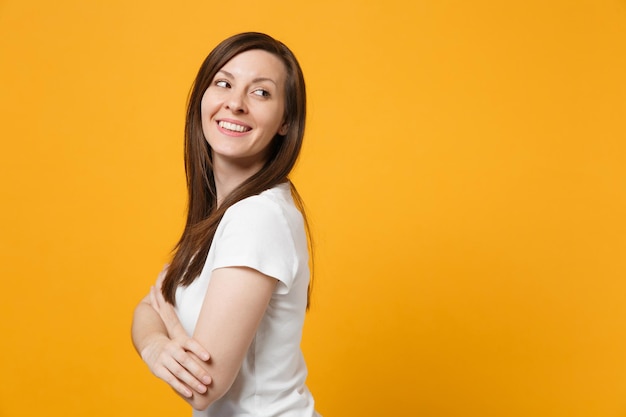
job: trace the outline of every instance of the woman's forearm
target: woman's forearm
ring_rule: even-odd
[[[203,361],[209,360],[209,353],[193,339],[186,336],[177,338],[171,338],[163,321],[159,314],[150,304],[150,297],[148,296],[141,301],[136,308],[134,313],[131,332],[132,341],[136,349],[153,374],[163,380],[185,399],[193,405],[197,397],[206,394],[212,379],[204,367]]]
[[[165,338],[169,340],[167,330],[159,315],[151,306],[147,297],[139,303],[135,309],[132,323],[131,334],[133,344],[139,355],[143,357],[143,352],[148,345],[156,339],[161,339]]]

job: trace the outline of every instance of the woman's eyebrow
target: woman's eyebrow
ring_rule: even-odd
[[[277,85],[276,81],[270,78],[266,77],[258,77],[252,80],[253,83],[267,81],[271,82],[276,85]],[[231,73],[225,70],[219,70],[218,73],[222,73],[223,74],[227,77],[232,79],[236,78]]]

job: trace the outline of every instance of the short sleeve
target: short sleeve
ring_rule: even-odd
[[[249,267],[278,280],[285,285],[279,285],[277,293],[286,293],[292,285],[297,268],[297,261],[293,238],[287,221],[279,205],[262,196],[254,196],[243,200],[228,208],[220,223],[213,242],[215,254],[213,269],[228,267]]]

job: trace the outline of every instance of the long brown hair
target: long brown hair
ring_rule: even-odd
[[[235,35],[221,42],[207,57],[200,68],[191,90],[188,103],[185,128],[185,164],[188,193],[188,208],[185,228],[176,247],[162,286],[162,293],[168,302],[175,304],[175,292],[178,285],[186,286],[192,283],[201,272],[218,225],[226,210],[236,202],[264,191],[288,180],[288,175],[294,166],[300,153],[304,134],[306,110],[306,96],[304,79],[301,68],[293,53],[282,43],[265,34],[252,32]],[[287,72],[284,122],[289,128],[284,136],[276,135],[272,140],[269,157],[264,166],[234,190],[218,205],[212,165],[211,150],[203,133],[201,115],[201,99],[217,72],[236,55],[249,50],[263,50],[275,55],[284,63]],[[309,230],[301,199],[294,185],[290,183],[294,201],[304,216],[310,250],[312,249]]]

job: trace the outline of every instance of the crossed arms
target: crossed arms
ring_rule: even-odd
[[[224,395],[233,383],[275,288],[277,280],[254,269],[243,267],[227,267],[213,270],[193,336],[189,337],[183,328],[172,306],[162,298],[160,287],[165,272],[160,273],[157,283],[135,308],[131,333],[134,346],[153,374],[160,378],[168,384],[195,409],[202,410]]]

